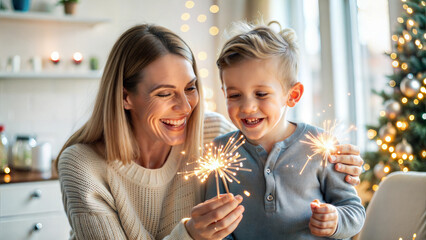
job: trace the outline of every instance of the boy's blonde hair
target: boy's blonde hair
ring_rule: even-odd
[[[277,58],[280,62],[280,69],[277,69],[277,73],[283,85],[284,89],[288,90],[297,82],[298,62],[298,47],[296,41],[296,35],[293,29],[282,29],[279,23],[275,21],[273,21],[266,24],[254,25],[244,22],[239,22],[233,25],[233,29],[236,35],[226,42],[216,63],[219,69],[222,82],[223,84],[222,74],[224,69],[248,59],[264,59]],[[274,31],[270,26],[275,23],[281,28],[279,32]]]

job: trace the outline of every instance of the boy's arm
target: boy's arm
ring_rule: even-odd
[[[323,174],[321,182],[321,189],[324,195],[325,201],[333,205],[337,208],[338,216],[338,224],[335,233],[330,237],[339,239],[352,237],[360,231],[364,223],[365,217],[365,210],[361,203],[360,199],[357,195],[355,188],[344,181],[345,174],[334,171],[334,164],[331,164],[323,170]]]

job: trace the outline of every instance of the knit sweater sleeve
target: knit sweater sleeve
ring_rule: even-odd
[[[66,149],[61,155],[58,164],[59,179],[61,187],[64,208],[71,226],[71,232],[70,239],[127,239],[125,232],[123,230],[114,205],[114,201],[108,189],[104,176],[106,169],[106,162],[102,162],[98,159],[94,158],[90,152],[89,147],[81,145],[75,145]]]
[[[365,210],[361,203],[361,201],[354,187],[344,181],[345,174],[334,171],[334,164],[329,164],[323,172],[321,187],[326,201],[326,202],[336,206],[338,213],[338,224],[336,232],[330,237],[337,239],[344,239],[352,237],[360,231],[364,223],[365,217]]]

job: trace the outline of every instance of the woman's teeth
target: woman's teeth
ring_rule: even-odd
[[[176,126],[180,126],[185,123],[186,119],[184,118],[180,120],[163,120],[163,119],[160,121],[168,125],[176,127]]]

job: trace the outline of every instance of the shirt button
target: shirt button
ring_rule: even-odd
[[[267,196],[267,199],[269,202],[273,200],[274,198],[272,194],[271,194]]]
[[[267,174],[270,174],[271,172],[270,168],[267,168],[266,171]]]

